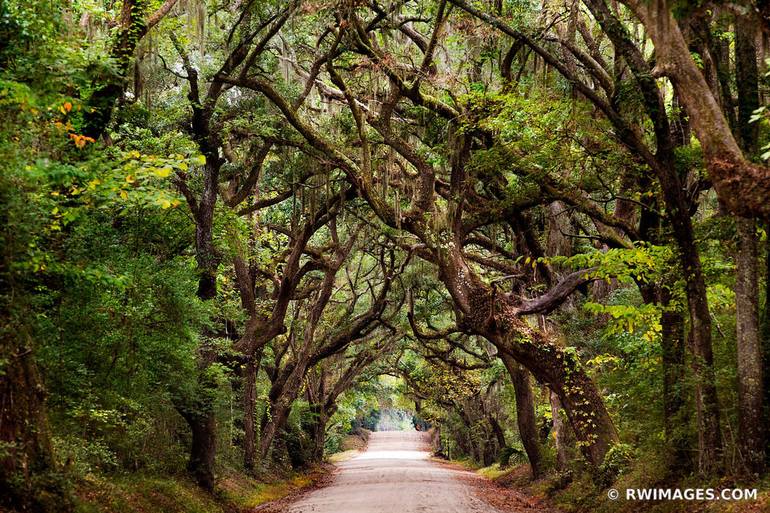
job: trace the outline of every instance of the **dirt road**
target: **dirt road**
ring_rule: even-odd
[[[464,472],[430,460],[424,432],[376,432],[371,435],[367,451],[341,465],[341,469],[329,486],[311,492],[289,508],[288,513],[499,513],[496,509],[476,498],[466,480],[462,479]]]

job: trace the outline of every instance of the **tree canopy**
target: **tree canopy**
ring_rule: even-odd
[[[765,2],[430,0],[245,1],[241,0],[94,0],[25,2],[6,0],[0,4],[0,334],[0,478],[3,507],[20,511],[70,511],[88,504],[94,475],[109,483],[122,475],[189,476],[206,492],[222,491],[225,475],[264,476],[309,466],[344,448],[345,437],[386,425],[431,430],[437,454],[499,469],[527,464],[531,478],[547,482],[550,497],[575,510],[592,511],[605,501],[603,489],[616,483],[652,487],[667,483],[767,483],[769,387],[764,377],[770,360],[770,245],[767,234],[770,205],[768,78],[770,11]]]

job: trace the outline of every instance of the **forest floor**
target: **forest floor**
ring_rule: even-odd
[[[301,473],[274,476],[257,480],[234,470],[223,470],[218,479],[216,493],[206,493],[188,477],[137,473],[118,476],[104,476],[90,475],[81,481],[76,490],[76,513],[228,513],[252,511],[260,505],[295,496],[305,490],[321,486],[336,471],[333,465],[323,464]]]
[[[485,480],[496,505],[497,490],[504,489],[536,504],[550,504],[566,513],[770,513],[770,481],[741,483],[725,479],[706,481],[694,475],[678,481],[657,481],[654,472],[647,471],[653,463],[641,463],[637,467],[622,476],[611,486],[620,492],[620,498],[612,501],[608,496],[609,489],[603,489],[593,481],[589,472],[578,473],[571,479],[564,474],[552,473],[532,482],[528,464],[523,464],[501,470],[497,464],[477,471],[490,480]],[[626,489],[647,489],[651,488],[686,489],[712,489],[719,490],[732,488],[757,489],[757,498],[737,501],[684,501],[680,500],[662,501],[636,501],[623,499]],[[510,511],[502,507],[502,511]]]
[[[431,459],[427,434],[416,432],[378,432],[372,434],[366,451],[353,458],[339,464],[338,471],[325,485],[302,494],[291,501],[281,501],[256,509],[260,513],[417,513],[445,513],[552,512],[533,499],[511,489],[504,488],[481,476],[456,465]]]

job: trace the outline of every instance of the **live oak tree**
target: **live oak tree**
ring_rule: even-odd
[[[394,119],[398,102],[404,97],[421,107],[426,98],[418,88],[407,86],[402,78],[391,69],[363,29],[362,22],[351,12],[349,36],[356,50],[383,67],[391,83],[379,115],[363,110],[368,99],[358,99],[331,62],[327,66],[331,79],[345,98],[357,128],[361,157],[355,160],[326,140],[296,114],[288,102],[266,81],[259,79],[224,79],[230,83],[262,92],[276,105],[300,134],[316,149],[332,156],[383,222],[411,233],[425,246],[419,249],[418,255],[436,264],[441,278],[454,300],[458,323],[464,331],[484,335],[502,352],[506,352],[526,366],[544,383],[548,383],[561,398],[586,455],[595,464],[599,464],[617,436],[597,391],[576,360],[565,354],[522,319],[521,315],[549,311],[565,298],[582,280],[579,274],[556,286],[552,293],[525,303],[513,296],[501,294],[481,280],[469,265],[462,250],[465,238],[473,229],[463,223],[464,197],[471,190],[465,175],[471,145],[470,136],[458,135],[450,149],[455,153],[448,155],[451,167],[443,196],[436,192],[437,172],[405,138],[394,133]],[[374,182],[377,162],[370,149],[369,132],[370,127],[404,164],[413,168],[413,199],[403,213],[399,204],[394,208],[378,197]],[[430,105],[440,117],[460,116],[450,106],[436,102]],[[446,212],[437,212],[435,204],[439,197],[447,204]],[[430,64],[432,56],[429,51],[423,61],[424,68]],[[447,129],[455,133],[458,128],[450,125]]]
[[[260,477],[273,470],[319,462],[360,426],[374,427],[377,411],[397,405],[415,414],[415,425],[430,429],[437,451],[471,458],[480,464],[529,462],[532,475],[565,484],[575,473],[589,472],[599,488],[625,468],[653,461],[658,479],[673,483],[693,472],[752,480],[766,473],[767,231],[768,205],[766,43],[769,10],[763,2],[701,3],[646,1],[519,2],[454,0],[337,2],[133,1],[36,5],[11,0],[0,7],[0,111],[9,122],[0,129],[2,239],[0,473],[3,506],[26,511],[66,509],[69,483],[88,488],[87,472],[108,480],[117,471],[178,475],[184,465],[205,491],[217,491],[221,472]]]

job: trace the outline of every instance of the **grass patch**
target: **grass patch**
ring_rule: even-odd
[[[350,460],[362,452],[356,449],[352,449],[333,454],[327,457],[328,462],[335,464],[341,463]]]
[[[178,477],[163,477],[140,475],[112,477],[108,480],[102,477],[88,476],[77,490],[76,513],[223,513],[227,511],[215,496],[206,493],[190,480]]]
[[[430,459],[436,462],[441,463],[447,463],[455,465],[461,467],[466,470],[470,471],[475,472],[481,468],[473,460],[469,458],[457,459],[447,459],[440,457],[436,456],[432,456]]]
[[[217,488],[214,494],[206,493],[191,480],[182,476],[159,476],[140,474],[106,477],[89,475],[77,488],[76,513],[231,513],[235,511],[247,511],[265,503],[281,499],[310,485],[324,473],[316,469],[308,473],[290,475],[285,479],[263,482],[232,470],[224,472],[217,482]]]
[[[478,474],[488,479],[496,480],[512,472],[512,468],[510,467],[501,468],[500,463],[495,463],[489,466],[481,468],[477,470]]]
[[[312,484],[313,480],[309,475],[298,474],[285,480],[264,483],[253,480],[241,475],[223,480],[221,488],[224,497],[239,509],[251,509],[266,503],[281,499]]]

